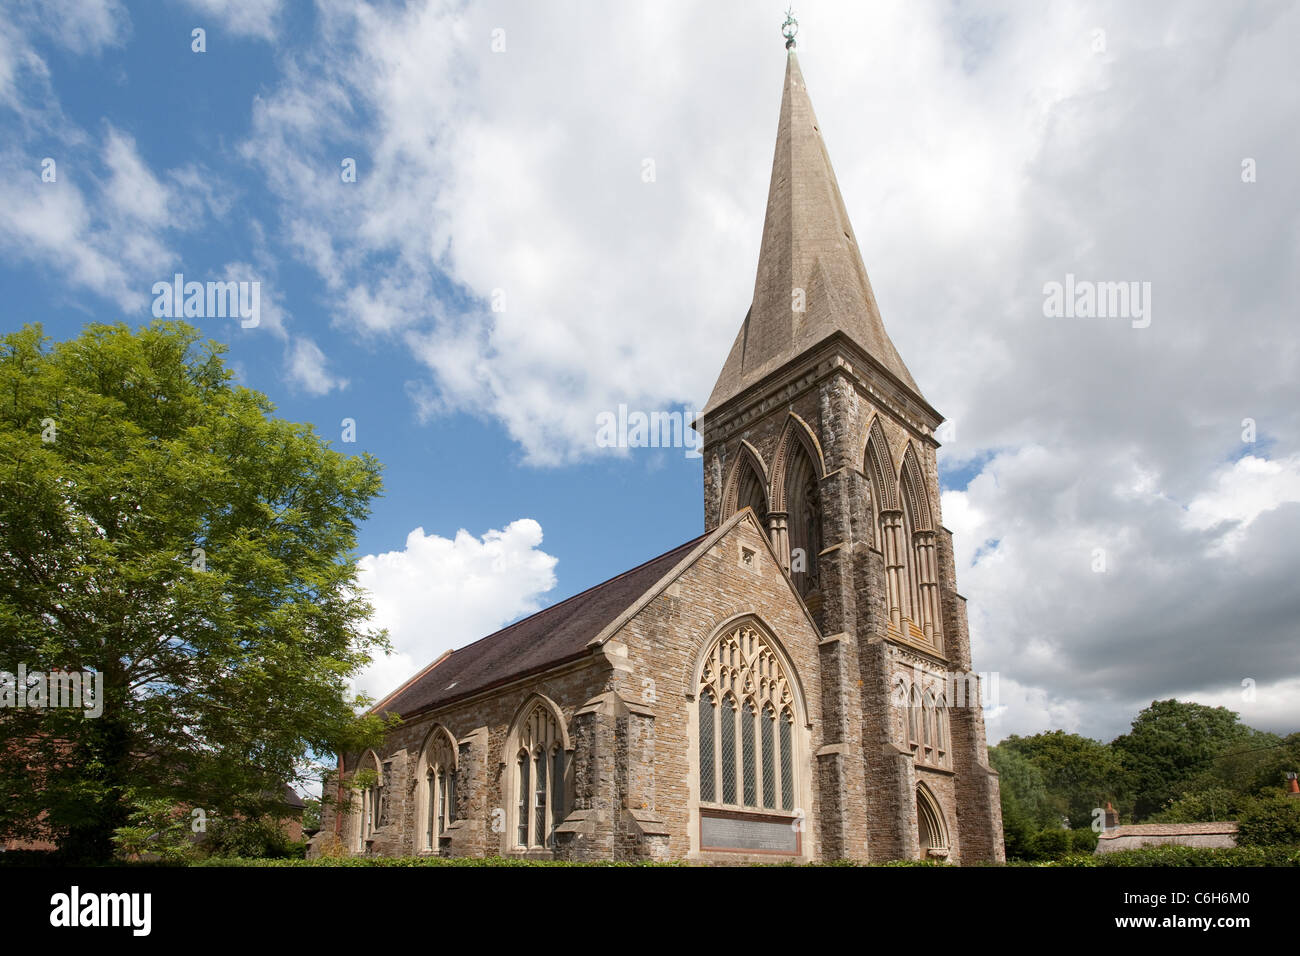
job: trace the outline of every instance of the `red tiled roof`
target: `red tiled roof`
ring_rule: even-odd
[[[707,535],[702,535],[658,557],[440,658],[423,672],[373,708],[380,712],[396,713],[404,717],[466,697],[505,681],[577,659],[589,653],[587,644],[696,548]]]

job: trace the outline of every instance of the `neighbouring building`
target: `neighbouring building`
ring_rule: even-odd
[[[1145,847],[1173,845],[1196,847],[1227,848],[1236,846],[1237,822],[1220,822],[1169,824],[1140,824],[1109,827],[1100,834],[1095,852],[1098,854]]]
[[[885,330],[794,51],[788,58],[754,297],[697,427],[703,439],[705,533],[665,554],[435,661],[374,708],[403,718],[378,749],[346,755],[326,792],[344,797],[348,813],[327,805],[312,853],[338,843],[352,853],[739,861],[934,858],[958,863],[1004,859],[997,776],[988,765],[979,680],[972,670],[965,603],[957,588],[951,533],[940,524],[935,431],[944,419],[928,404]]]

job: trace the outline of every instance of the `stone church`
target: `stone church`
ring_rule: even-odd
[[[696,428],[703,439],[705,533],[694,540],[462,648],[445,653],[374,707],[402,719],[380,748],[344,756],[312,852],[328,843],[368,855],[513,856],[546,859],[681,859],[709,862],[938,859],[956,863],[1004,860],[998,781],[988,764],[979,682],[972,670],[965,600],[957,591],[951,533],[940,524],[935,430],[943,419],[927,402],[885,331],[794,50],[789,52],[753,299]]]

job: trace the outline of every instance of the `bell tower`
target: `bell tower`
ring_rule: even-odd
[[[951,535],[940,523],[935,431],[944,419],[925,399],[886,332],[799,65],[788,17],[785,79],[753,298],[697,426],[703,439],[705,514],[710,531],[742,507],[752,507],[823,634],[820,677],[827,744],[815,757],[826,854],[871,860],[921,856],[973,860],[1003,859],[997,777],[988,766],[979,679],[972,673],[964,598],[957,593]]]

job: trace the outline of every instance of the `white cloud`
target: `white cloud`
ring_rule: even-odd
[[[542,528],[536,520],[525,518],[513,521],[501,530],[490,530],[479,538],[462,529],[451,540],[416,528],[408,536],[403,550],[365,556],[358,562],[360,586],[365,589],[374,608],[372,625],[388,629],[393,652],[376,660],[357,680],[358,687],[378,699],[391,692],[446,650],[461,647],[501,628],[512,620],[540,609],[542,596],[554,587],[556,558],[541,550]]]
[[[144,310],[152,283],[169,275],[179,256],[170,248],[168,233],[172,224],[166,213],[168,190],[144,166],[132,140],[108,126],[100,156],[109,173],[107,181],[98,181],[61,156],[56,159],[57,180],[43,183],[39,165],[33,166],[31,156],[16,149],[0,154],[0,245],[14,258],[41,264],[67,279],[71,285],[109,299],[128,311]]]
[[[1247,454],[1231,465],[1223,468],[1214,475],[1210,487],[1194,498],[1187,506],[1186,522],[1190,527],[1203,530],[1218,529],[1223,534],[1214,546],[1226,552],[1235,551],[1244,539],[1246,529],[1261,515],[1289,502],[1300,502],[1300,454],[1278,461]],[[1220,526],[1230,525],[1226,530]]]
[[[322,396],[334,390],[346,388],[349,383],[347,379],[335,376],[329,370],[329,362],[322,350],[311,339],[298,336],[290,347],[287,362],[288,379],[313,396]]]
[[[137,219],[147,226],[157,226],[167,224],[170,206],[175,202],[169,191],[152,173],[141,158],[133,138],[111,127],[106,135],[102,159],[109,170],[109,178],[103,187],[103,197],[114,209],[125,217]]]
[[[183,4],[200,16],[210,18],[235,35],[263,39],[269,41],[275,40],[283,5],[281,0],[182,0]],[[206,21],[196,21],[195,26],[202,27],[208,26]]]

